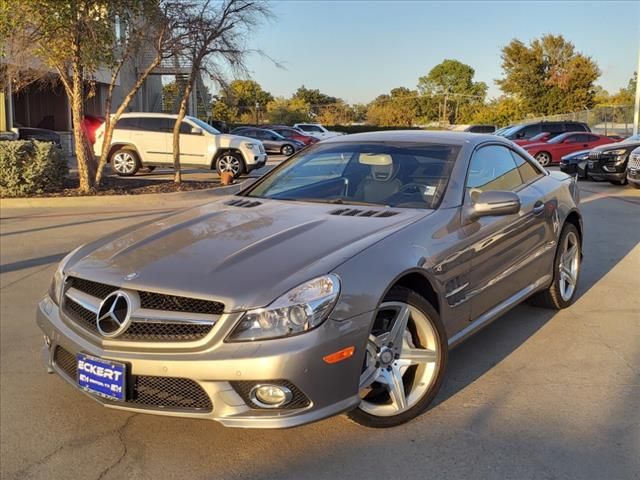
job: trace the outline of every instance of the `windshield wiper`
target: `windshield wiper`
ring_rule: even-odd
[[[312,198],[304,198],[282,197],[272,197],[274,200],[297,201],[315,203],[333,204],[337,204],[341,205],[348,204],[366,206],[388,207],[388,205],[379,204],[375,203],[364,202],[347,199],[339,198],[330,199]]]

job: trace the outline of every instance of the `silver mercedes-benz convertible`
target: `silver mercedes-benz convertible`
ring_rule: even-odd
[[[326,140],[299,153],[235,195],[119,232],[73,251],[59,264],[49,291],[37,307],[37,322],[44,333],[44,358],[48,369],[108,408],[214,420],[227,426],[277,428],[301,425],[344,412],[355,422],[372,427],[394,426],[410,420],[427,409],[444,379],[449,349],[524,300],[555,310],[569,306],[575,299],[582,255],[582,228],[577,185],[572,177],[546,171],[522,149],[501,137],[476,134],[404,131],[352,135]]]

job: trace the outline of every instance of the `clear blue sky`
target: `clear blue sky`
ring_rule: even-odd
[[[415,87],[419,78],[445,58],[457,59],[472,66],[476,72],[476,79],[488,83],[490,97],[501,94],[493,81],[501,76],[500,49],[515,37],[526,42],[547,33],[562,34],[576,46],[577,50],[595,59],[603,72],[598,83],[612,93],[625,85],[637,67],[640,44],[640,1],[619,2],[609,1],[580,2],[540,1],[449,2],[405,1],[288,1],[273,2],[274,20],[261,26],[249,42],[250,47],[260,49],[283,64],[286,69],[279,69],[268,60],[257,55],[250,57],[249,66],[252,77],[275,96],[289,96],[302,84],[309,88],[317,88],[327,94],[344,98],[349,102],[367,102],[397,86]]]

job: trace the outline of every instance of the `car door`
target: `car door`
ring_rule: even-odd
[[[471,301],[471,316],[474,320],[503,302],[522,293],[540,278],[542,267],[536,256],[545,241],[545,227],[544,206],[540,193],[534,186],[537,179],[543,176],[542,172],[519,156],[519,161],[512,150],[503,145],[491,144],[482,146],[474,152],[470,163],[466,185],[465,205],[471,205],[471,196],[474,191],[512,191],[518,194],[521,204],[520,210],[517,214],[481,217],[464,227],[471,243],[471,268],[469,276],[468,296]],[[525,177],[524,172],[534,168],[534,175]]]
[[[139,153],[143,164],[158,165],[164,165],[172,162],[170,137],[170,129],[171,119],[156,117],[136,117],[137,128],[131,132],[131,138]]]
[[[211,137],[207,136],[200,127],[191,123],[187,120],[183,120],[180,126],[180,134],[179,138],[180,144],[180,161],[182,165],[186,165],[193,166],[210,168],[212,158],[208,158],[208,147]]]
[[[582,134],[571,134],[567,135],[561,143],[556,144],[553,150],[553,160],[558,161],[564,156],[568,154],[583,148],[582,146],[581,140]]]
[[[280,147],[279,143],[275,142],[273,136],[270,132],[263,130],[257,129],[255,132],[256,138],[260,140],[263,144],[267,152],[279,152]]]

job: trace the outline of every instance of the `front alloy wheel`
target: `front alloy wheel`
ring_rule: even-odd
[[[415,292],[402,287],[394,287],[379,308],[367,345],[365,359],[359,385],[361,402],[357,409],[349,413],[350,418],[363,425],[371,427],[390,427],[404,423],[423,412],[435,396],[443,378],[447,355],[447,346],[443,328],[433,307]]]
[[[139,168],[139,163],[136,154],[129,150],[118,150],[111,159],[111,165],[116,174],[120,176],[130,176],[135,175]]]
[[[545,152],[539,152],[541,153],[536,154],[535,159],[541,164],[539,165],[545,166],[549,165],[551,162],[551,157],[549,153]]]
[[[294,152],[294,148],[290,145],[286,144],[288,145],[284,145],[281,149],[281,154],[287,156],[291,156]]]
[[[216,169],[219,175],[224,172],[229,172],[233,174],[234,178],[236,178],[242,173],[243,169],[243,163],[237,154],[231,153],[225,153],[217,160],[216,165]]]

